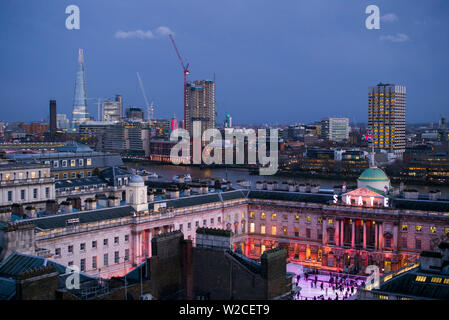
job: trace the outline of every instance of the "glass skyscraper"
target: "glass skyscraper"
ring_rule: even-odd
[[[76,76],[74,98],[72,116],[72,126],[76,129],[80,124],[89,120],[89,115],[87,101],[86,85],[84,63],[83,50],[79,48],[79,58],[78,58],[80,66]]]

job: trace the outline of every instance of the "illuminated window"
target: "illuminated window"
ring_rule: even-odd
[[[432,283],[438,283],[438,284],[442,282],[442,278],[438,277],[432,277],[431,280]]]
[[[276,220],[277,215],[278,214],[274,213],[272,215],[272,220]]]
[[[298,221],[299,221],[299,215],[295,215],[295,220]]]
[[[242,219],[243,218],[245,217],[245,213],[243,211],[241,214]]]
[[[309,216],[306,217],[306,222],[309,223],[311,222],[311,217]]]
[[[288,220],[288,215],[286,214],[284,214],[283,217],[284,220]]]
[[[86,161],[86,165],[89,166],[93,165],[92,164],[92,162],[90,158],[89,157]]]
[[[299,237],[299,228],[297,227],[295,227],[295,236],[298,237]]]
[[[250,218],[254,218],[255,216],[255,212],[250,212]]]
[[[407,224],[403,224],[402,227],[402,231],[405,232],[408,230],[408,225]]]
[[[265,212],[262,212],[261,215],[261,219],[265,219],[266,217],[266,216]]]
[[[437,227],[433,226],[431,227],[430,228],[430,232],[432,233],[436,233],[436,228]]]
[[[250,233],[254,233],[255,231],[255,223],[250,223]]]
[[[288,234],[288,230],[286,226],[284,226],[283,229],[283,234],[286,235]]]
[[[323,220],[323,218],[322,217],[318,217],[318,223],[321,224],[322,224]]]
[[[416,232],[421,232],[422,230],[422,226],[418,225],[416,227]]]
[[[333,225],[333,219],[329,219],[328,221],[329,225]]]
[[[266,233],[266,229],[265,225],[261,225],[260,227],[261,229],[260,233],[261,231],[261,234],[265,234]]]
[[[71,161],[70,159],[70,165],[71,167],[75,167],[76,165],[76,160],[72,159]]]
[[[445,234],[448,235],[449,235],[449,228],[445,228]]]
[[[276,235],[277,230],[276,226],[272,226],[272,235]]]

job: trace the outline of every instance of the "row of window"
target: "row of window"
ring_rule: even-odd
[[[77,174],[76,172],[72,172],[70,176],[70,178],[74,179],[77,178]],[[69,178],[68,174],[66,173],[65,173],[61,175],[61,179],[67,179]],[[55,180],[56,180],[60,179],[60,176],[57,172],[54,176]],[[80,178],[84,178],[84,172],[79,172],[79,176]],[[91,177],[92,176],[92,172],[90,171],[87,172],[87,177]]]
[[[8,182],[12,180],[33,179],[38,178],[47,177],[48,175],[47,171],[43,171],[40,170],[36,171],[16,172],[12,173],[0,173],[0,181],[4,181]]]
[[[249,233],[254,233],[256,232],[255,227],[255,223],[250,223],[249,226]],[[282,235],[287,236],[288,236],[288,227],[286,226],[282,226],[281,231],[282,231]],[[277,231],[278,232],[277,226],[271,226],[271,235],[278,235]],[[260,234],[266,234],[266,226],[262,224],[260,226]],[[320,241],[322,238],[322,230],[318,228],[317,233],[317,237]],[[295,237],[299,237],[299,227],[295,227],[294,229],[294,233],[293,233]],[[306,228],[306,238],[311,238],[311,230],[310,228]]]
[[[12,190],[8,191],[7,192],[7,200],[8,202],[12,202],[13,201],[14,191]],[[32,199],[38,199],[39,196],[39,192],[38,188],[33,188],[32,193]],[[26,189],[21,189],[20,192],[20,200],[26,200]],[[50,189],[51,188],[47,187],[45,189],[45,197],[48,198],[50,197]]]
[[[416,225],[415,228],[415,232],[420,233],[423,231],[423,226],[419,225]],[[437,231],[437,227],[435,226],[430,226],[429,229],[430,233],[436,233]],[[408,225],[406,224],[402,224],[402,229],[401,227],[402,232],[407,232],[408,230]],[[449,227],[447,227],[443,229],[445,234],[449,234]]]
[[[277,213],[272,213],[271,216],[271,220],[277,220]],[[305,218],[305,222],[307,223],[311,223],[311,216],[306,216]],[[321,217],[317,217],[317,222],[318,224],[322,224],[323,220],[323,218]],[[260,217],[262,219],[266,219],[266,214],[265,212],[261,212]],[[282,216],[283,220],[287,221],[288,219],[288,214],[283,214]],[[255,218],[255,212],[251,211],[249,217],[251,218]],[[299,221],[300,220],[300,216],[301,215],[297,214],[295,216],[295,221]],[[331,218],[329,221],[329,224],[333,224],[333,220]]]
[[[118,264],[122,262],[128,262],[130,258],[129,253],[129,249],[125,249],[124,256],[120,258],[120,252],[115,250],[114,255],[114,264]],[[79,268],[82,272],[86,271],[86,258],[81,258],[80,261]],[[97,260],[97,256],[92,256],[91,263],[91,269],[95,270],[98,266]],[[109,256],[106,252],[103,256],[103,267],[105,267],[109,266]],[[69,261],[67,266],[73,266],[73,261]]]
[[[73,159],[69,160],[61,160],[61,167],[68,167],[68,166],[72,167],[76,167],[76,159]],[[60,167],[60,160],[53,160],[53,167],[56,168]],[[86,161],[86,166],[90,166],[92,165],[92,161],[91,158],[87,158]],[[78,166],[84,166],[84,159],[78,159]],[[45,161],[46,164],[50,164],[50,161]]]
[[[401,248],[406,249],[413,249],[409,247],[409,240],[407,237],[403,237],[402,239],[401,237]],[[415,238],[415,242],[414,249],[421,250],[427,249],[422,247],[422,240],[418,238]],[[436,245],[433,240],[430,240],[429,244],[429,248],[432,249]]]
[[[73,254],[74,250],[74,246],[72,245],[68,245],[67,248],[67,253],[69,254]],[[80,243],[79,250],[83,253],[86,249],[86,243]],[[55,254],[56,258],[61,256],[61,248],[56,248],[55,250]],[[97,248],[97,240],[93,240],[95,241],[92,241],[91,246],[92,250]],[[103,239],[103,246],[106,247],[108,246],[109,239],[105,238],[107,239]],[[118,237],[114,237],[114,244],[117,245],[119,244],[119,237],[117,236]],[[129,243],[129,235],[125,235],[124,238],[125,243]]]
[[[202,224],[203,227],[206,227],[207,225],[207,219],[203,219]],[[192,227],[191,222],[187,223],[187,230],[190,231]],[[195,226],[197,229],[200,225],[200,223],[199,221],[195,221]],[[210,225],[213,226],[214,224],[214,218],[210,218]],[[217,217],[217,223],[220,224],[221,224],[221,217]],[[179,224],[179,230],[182,231],[183,231],[183,224]]]

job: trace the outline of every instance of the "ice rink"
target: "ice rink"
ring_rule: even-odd
[[[298,294],[294,296],[295,300],[320,300],[335,300],[338,295],[338,300],[352,300],[355,298],[357,291],[356,287],[362,284],[362,282],[366,280],[366,277],[360,276],[349,275],[341,273],[333,273],[334,285],[336,278],[343,287],[343,290],[338,289],[334,289],[330,283],[331,275],[324,271],[320,272],[324,274],[315,274],[309,273],[308,281],[306,280],[303,266],[296,264],[289,263],[287,266],[287,271],[301,276],[298,282]],[[293,284],[292,288],[296,288],[297,278],[295,275],[292,280]],[[351,284],[353,284],[353,291],[351,294]],[[317,279],[317,283],[315,288],[315,276]],[[321,283],[323,283],[323,289],[321,289]]]

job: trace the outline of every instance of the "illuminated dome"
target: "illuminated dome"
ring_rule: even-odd
[[[390,180],[383,170],[379,168],[375,167],[370,167],[362,172],[357,181],[359,188],[364,187],[370,187],[376,189],[380,191],[384,191],[385,187],[391,189]]]

